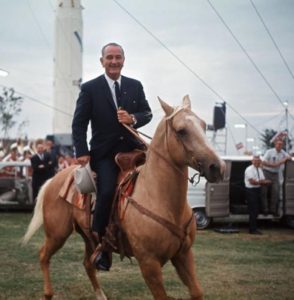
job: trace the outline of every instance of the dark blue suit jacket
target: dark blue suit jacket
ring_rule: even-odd
[[[77,101],[72,126],[73,141],[77,157],[90,154],[87,143],[87,131],[88,123],[91,122],[92,136],[90,143],[91,152],[94,151],[97,159],[102,157],[112,150],[117,143],[122,138],[128,142],[133,143],[135,148],[138,142],[131,133],[120,124],[117,119],[117,111],[111,93],[110,89],[104,75],[98,77],[85,83],[81,87],[81,91]],[[142,84],[136,80],[122,76],[121,79],[121,100],[122,108],[130,114],[134,114],[137,120],[135,128],[141,127],[150,121],[152,117],[151,110],[145,96]]]

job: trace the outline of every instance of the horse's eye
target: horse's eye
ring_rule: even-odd
[[[187,133],[186,129],[181,129],[177,131],[177,135],[180,137],[184,137],[188,134]]]

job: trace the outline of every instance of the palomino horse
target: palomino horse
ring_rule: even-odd
[[[161,268],[166,262],[171,261],[183,283],[188,287],[191,299],[196,300],[203,299],[203,294],[196,276],[191,247],[196,233],[196,225],[186,198],[187,192],[188,166],[197,170],[211,182],[221,181],[224,171],[224,163],[207,142],[204,131],[205,123],[192,112],[189,97],[185,96],[181,107],[173,108],[161,100],[160,102],[165,114],[156,131],[147,153],[146,163],[141,168],[133,194],[124,212],[122,226],[128,238],[134,256],[138,262],[143,276],[155,300],[162,300],[173,299],[168,297],[164,288]],[[44,185],[39,194],[33,218],[24,239],[26,243],[43,222],[46,236],[45,242],[40,251],[40,262],[44,277],[44,299],[51,299],[53,295],[49,274],[49,264],[51,256],[61,247],[72,232],[74,227],[84,238],[86,245],[84,263],[86,270],[94,289],[98,300],[107,300],[96,278],[96,272],[90,261],[92,250],[91,246],[80,228],[87,226],[84,224],[85,212],[77,209],[66,202],[59,199],[58,193],[71,169],[65,169]],[[155,218],[140,211],[142,207],[149,211]]]

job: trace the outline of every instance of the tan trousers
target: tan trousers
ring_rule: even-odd
[[[264,191],[265,195],[261,198],[263,198],[263,205],[262,203],[263,209],[267,210],[266,209],[267,207],[269,208],[269,212],[274,214],[278,214],[279,194],[279,174],[277,173],[273,173],[266,170],[263,170],[265,178],[272,181],[272,184],[268,186],[265,186],[265,190]],[[269,206],[268,203],[268,197],[267,199],[268,194],[270,194],[269,201]]]

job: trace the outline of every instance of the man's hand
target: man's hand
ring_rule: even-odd
[[[271,180],[265,179],[263,180],[261,180],[259,181],[261,185],[269,185],[273,182]]]
[[[118,120],[120,123],[128,125],[132,125],[134,122],[133,117],[126,111],[122,109],[118,109],[117,112]]]
[[[283,159],[277,163],[277,166],[280,166],[286,163],[286,162],[291,160],[291,157],[288,157],[287,155],[287,157]]]
[[[90,156],[88,155],[84,155],[86,156],[82,156],[77,158],[77,162],[82,166],[85,166],[90,160]]]

